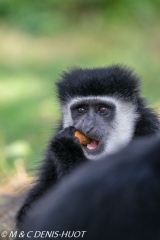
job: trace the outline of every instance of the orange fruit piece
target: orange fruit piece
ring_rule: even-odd
[[[91,142],[90,138],[89,138],[80,132],[76,130],[74,134],[74,136],[78,138],[80,142],[81,145],[86,145],[90,143]]]

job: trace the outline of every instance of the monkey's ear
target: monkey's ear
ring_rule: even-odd
[[[89,138],[80,132],[79,131],[75,131],[74,136],[78,138],[80,142],[81,145],[86,145],[90,143],[91,141]]]

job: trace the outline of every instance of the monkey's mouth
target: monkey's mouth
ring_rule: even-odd
[[[91,136],[87,136],[83,133],[78,130],[77,129],[74,133],[74,135],[77,139],[78,138],[79,141],[82,146],[83,147],[87,148],[89,150],[93,150],[97,148],[99,144],[99,141],[95,139],[90,137]]]
[[[99,143],[100,142],[94,139],[90,139],[90,143],[86,145],[88,146],[86,147],[90,150],[93,150],[97,148]]]

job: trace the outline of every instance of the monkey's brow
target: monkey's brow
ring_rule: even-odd
[[[83,100],[77,101],[77,102],[72,104],[70,108],[72,109],[79,106],[86,105],[84,106],[89,105],[95,106],[100,105],[106,105],[111,108],[114,108],[115,106],[115,104],[113,102],[109,101],[107,101],[99,99],[94,99],[96,100],[90,99],[86,99],[88,100]]]

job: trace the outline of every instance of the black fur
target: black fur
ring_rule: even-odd
[[[139,84],[138,77],[132,73],[133,71],[125,67],[117,66],[119,65],[115,65],[107,68],[100,68],[88,69],[76,68],[70,71],[71,72],[66,72],[62,75],[62,79],[57,83],[58,89],[58,94],[59,98],[62,103],[66,103],[71,98],[80,96],[117,96],[126,100],[132,100],[138,95],[139,91]]]
[[[62,182],[54,188],[44,197],[40,201],[30,214],[28,219],[23,225],[21,230],[25,231],[25,235],[29,231],[34,231],[29,234],[33,237],[36,231],[59,231],[59,234],[68,234],[72,235],[72,231],[86,231],[82,239],[89,240],[125,240],[159,240],[160,238],[160,160],[160,139],[153,139],[145,140],[140,139],[134,142],[129,146],[117,154],[106,158],[102,160],[93,162],[84,166],[80,169],[78,169],[68,177],[64,178]],[[55,239],[63,239],[60,236]],[[68,236],[63,238],[70,239]],[[44,238],[49,240],[49,237]],[[37,239],[41,239],[39,236]]]
[[[127,69],[127,68],[116,65],[111,67],[92,69],[75,69],[70,72],[67,72],[62,75],[62,79],[57,83],[59,99],[63,107],[63,105],[68,101],[74,97],[77,96],[116,96],[126,101],[134,101],[137,106],[137,111],[139,114],[139,118],[136,125],[134,137],[141,136],[151,136],[158,133],[160,128],[160,123],[155,113],[151,109],[147,108],[143,100],[139,95],[139,84],[138,77],[135,76],[132,71]],[[29,209],[44,193],[67,173],[68,173],[78,165],[88,160],[84,156],[79,143],[73,135],[75,130],[73,127],[69,127],[58,133],[52,138],[48,145],[46,156],[43,163],[40,171],[38,175],[37,181],[29,193],[23,205],[18,212],[17,217],[17,224],[19,227]]]

